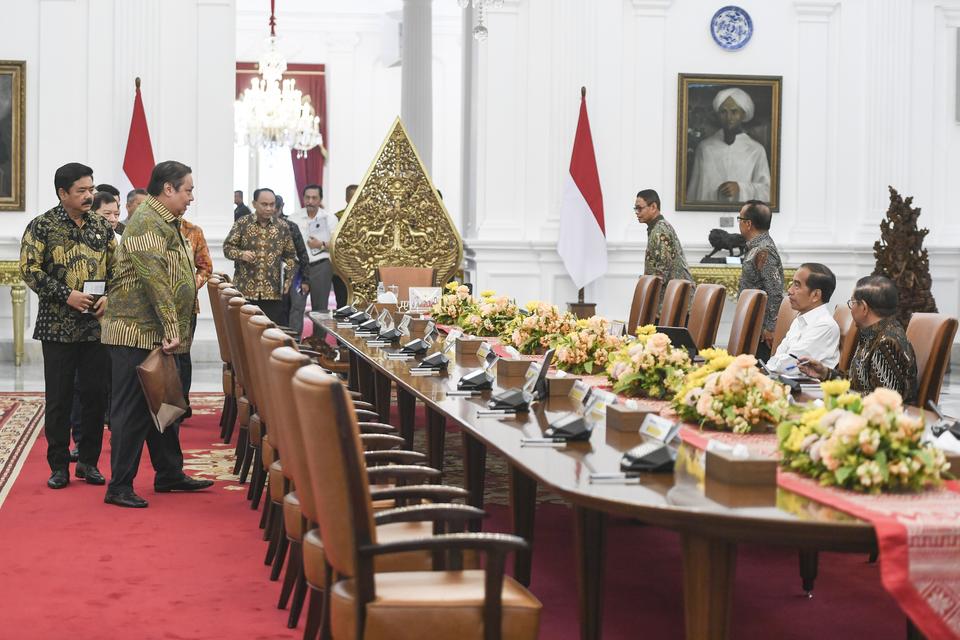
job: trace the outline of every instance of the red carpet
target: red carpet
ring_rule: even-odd
[[[233,482],[224,479],[210,491],[195,495],[153,494],[152,471],[145,453],[136,489],[151,503],[146,510],[126,510],[102,504],[103,488],[72,482],[68,488],[57,492],[46,489],[45,441],[39,438],[0,513],[0,638],[142,639],[299,638],[303,632],[285,629],[286,612],[274,608],[280,585],[268,582],[257,517]],[[861,555],[823,554],[814,599],[801,598],[796,552],[774,548],[740,548],[731,638],[863,638],[899,640],[904,637],[905,619],[880,585],[878,568]],[[604,638],[683,638],[683,625],[679,543],[674,533],[612,519],[608,532]],[[562,505],[544,504],[538,509],[532,590],[545,605],[541,639],[577,639],[578,625],[571,510]],[[217,416],[204,411],[189,421],[180,434],[191,473],[227,477],[230,449],[217,446]],[[506,507],[489,504],[488,530],[508,530]],[[108,471],[109,449],[106,441],[100,469]]]

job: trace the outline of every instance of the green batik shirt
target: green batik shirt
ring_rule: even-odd
[[[78,226],[59,205],[33,219],[27,227],[22,238],[19,269],[22,279],[38,295],[39,305],[34,334],[35,340],[66,343],[99,341],[101,336],[100,324],[94,314],[79,312],[66,304],[72,290],[82,291],[85,282],[99,280],[110,284],[112,260],[116,244],[115,235],[109,223],[99,214],[88,212],[83,215]]]
[[[190,326],[196,301],[195,267],[191,251],[180,231],[179,218],[153,197],[148,196],[130,218],[116,253],[109,303],[104,319],[102,343],[111,345],[150,349],[160,346],[163,339],[180,339],[180,345],[174,353],[187,353],[190,348]]]
[[[693,280],[679,240],[673,227],[661,215],[647,225],[648,229],[648,242],[645,256],[644,275],[656,275],[662,278],[664,287],[668,281],[675,279]]]
[[[235,261],[234,286],[247,298],[253,300],[280,300],[292,278],[297,255],[288,225],[283,221],[272,218],[265,223],[261,223],[255,214],[238,218],[223,243],[225,258]],[[240,261],[240,256],[243,251],[251,251],[256,255],[253,262]],[[281,284],[282,274],[284,282]]]
[[[758,289],[766,292],[767,298],[763,324],[763,331],[774,331],[779,311],[784,295],[784,276],[782,264],[776,245],[767,232],[762,232],[747,243],[747,253],[743,259],[738,294],[746,289]]]

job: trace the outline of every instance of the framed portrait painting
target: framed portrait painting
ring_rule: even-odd
[[[749,76],[680,74],[678,84],[678,122],[676,211],[738,211],[744,201],[756,199],[768,203],[772,211],[778,211],[780,190],[779,180],[782,76]]]
[[[24,123],[25,109],[25,61],[0,61],[0,210],[24,211],[24,192],[25,180],[24,171],[25,127]]]

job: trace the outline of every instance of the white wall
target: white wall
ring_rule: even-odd
[[[585,86],[604,199],[610,254],[610,275],[586,292],[604,315],[625,317],[636,276],[642,271],[646,231],[633,217],[632,206],[636,191],[651,186],[659,191],[667,217],[676,227],[691,264],[707,252],[707,231],[720,225],[718,213],[675,212],[677,73],[783,75],[781,186],[781,210],[771,230],[788,264],[817,260],[832,266],[839,276],[838,300],[845,300],[856,278],[872,271],[872,246],[887,204],[887,185],[893,185],[923,208],[935,295],[941,311],[957,314],[960,303],[960,220],[952,209],[960,199],[960,125],[955,118],[957,28],[960,24],[960,2],[953,0],[744,0],[738,4],[751,14],[755,28],[752,41],[740,52],[726,52],[713,44],[708,22],[719,5],[688,0],[505,0],[503,8],[489,11],[489,41],[478,47],[472,80],[477,126],[465,154],[475,165],[477,196],[466,209],[477,232],[467,239],[479,284],[525,299],[535,297],[561,302],[574,299],[575,290],[555,254],[562,178],[567,170],[577,117],[580,85]]]

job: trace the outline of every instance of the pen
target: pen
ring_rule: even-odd
[[[639,478],[640,474],[636,472],[616,472],[612,473],[592,473],[590,476],[591,479],[600,479],[598,480],[610,479]]]
[[[554,443],[565,443],[567,439],[558,437],[525,437],[520,440],[524,444],[534,444],[541,443],[545,444]]]
[[[514,415],[517,413],[515,410],[493,409],[489,409],[487,410],[478,410],[477,413],[478,416],[493,415]]]
[[[448,390],[446,393],[447,396],[457,396],[466,397],[479,396],[483,393],[479,391],[461,390]]]

